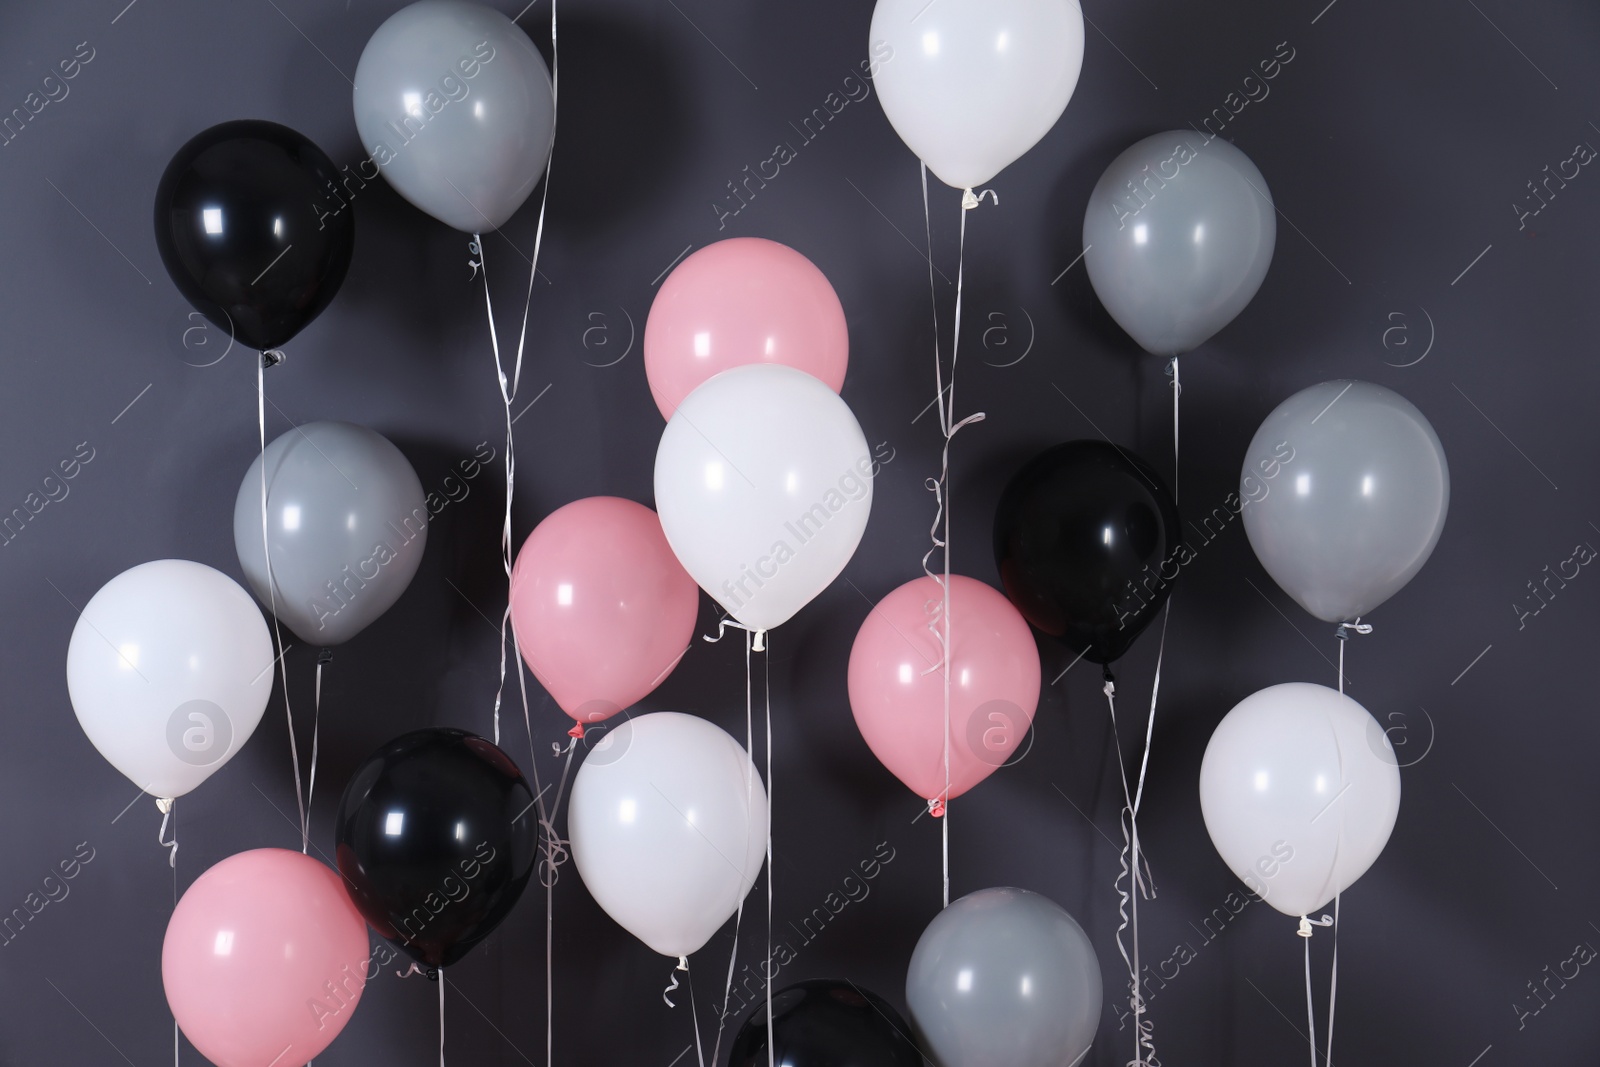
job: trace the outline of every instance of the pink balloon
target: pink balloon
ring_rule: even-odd
[[[698,587],[673,554],[655,511],[634,502],[613,497],[593,497],[572,502],[551,514],[530,533],[517,557],[511,583],[511,617],[518,645],[526,663],[559,706],[578,722],[571,734],[582,738],[584,724],[603,720],[646,697],[674,668],[691,643],[698,610]]]
[[[838,393],[844,382],[848,360],[848,331],[841,303],[824,274],[804,256],[783,244],[759,238],[733,238],[709,245],[682,261],[663,283],[650,310],[643,341],[645,371],[657,405],[668,420],[685,397],[708,378],[726,369],[761,362],[787,365],[813,375]]]
[[[169,921],[162,952],[162,974],[169,1006],[184,1034],[207,1059],[221,1067],[298,1067],[324,1051],[348,1022],[360,999],[368,971],[369,952],[366,925],[333,870],[317,860],[285,849],[259,849],[231,856],[206,871],[186,890]]]
[[[943,597],[937,581],[924,576],[896,589],[881,600],[864,621],[852,649],[848,672],[849,698],[859,730],[878,759],[912,791],[934,803],[945,795],[944,686],[939,637],[928,628]],[[986,778],[1012,755],[1031,725],[1040,694],[1041,670],[1037,648],[1027,622],[1001,593],[973,578],[950,576],[951,689],[948,799],[959,796]]]

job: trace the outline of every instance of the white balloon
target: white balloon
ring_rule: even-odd
[[[743,746],[719,727],[695,716],[664,712],[634,717],[609,732],[591,752],[575,778],[569,811],[569,834],[573,860],[589,893],[612,918],[656,951],[671,957],[684,957],[701,948],[735,912],[763,866],[768,830],[768,803],[764,786]]]
[[[1206,827],[1221,857],[1255,894],[1288,916],[1307,916],[1347,889],[1369,869],[1386,844],[1399,813],[1400,781],[1397,759],[1383,727],[1356,701],[1322,685],[1290,683],[1267,688],[1241,701],[1218,725],[1207,747],[1200,774],[1201,805]]]
[[[944,183],[964,190],[982,185],[1037,144],[1061,118],[1079,79],[1084,52],[1084,20],[1075,0],[877,0],[868,43],[881,105],[898,135]]]
[[[103,756],[147,794],[174,799],[193,790],[226,762],[252,735],[268,703],[275,675],[275,659],[265,620],[248,592],[227,576],[208,566],[184,560],[161,560],[138,565],[112,579],[84,606],[66,653],[69,695],[82,729]]]
[[[688,573],[738,621],[754,629],[770,629],[787,621],[833,581],[852,557],[864,533],[871,506],[874,461],[859,425],[845,402],[819,379],[781,364],[739,366],[711,377],[686,398],[669,421],[658,448],[654,479],[657,511],[670,546]]]

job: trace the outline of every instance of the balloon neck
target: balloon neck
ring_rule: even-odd
[[[1326,915],[1320,919],[1314,920],[1302,914],[1297,932],[1300,937],[1310,939],[1314,932],[1313,927],[1319,926],[1326,927],[1333,925],[1333,919]]]
[[[324,666],[331,662],[333,656],[333,652],[331,648],[322,648],[319,653],[317,661],[318,666]]]
[[[757,652],[765,652],[767,648],[766,639],[766,630],[762,629],[754,630],[753,636],[752,651]]]
[[[582,723],[576,723],[568,732],[568,736],[576,740],[582,740],[585,736],[585,731]]]
[[[678,961],[675,970],[685,972],[689,972],[689,966],[687,957],[682,955],[678,957]]]
[[[262,369],[270,369],[282,362],[286,358],[285,353],[280,350],[274,349],[270,349],[261,351]]]
[[[175,804],[175,798],[165,797],[160,797],[156,799],[156,804],[158,811],[164,815],[168,815],[172,811]]]
[[[935,798],[928,801],[930,815],[934,818],[941,818],[945,816],[946,812],[946,805],[944,800],[940,798]]]
[[[1336,629],[1335,636],[1340,640],[1347,640],[1351,632],[1360,635],[1367,635],[1373,632],[1372,624],[1363,624],[1358,616],[1353,622],[1341,622]]]

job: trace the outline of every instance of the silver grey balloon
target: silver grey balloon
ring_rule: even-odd
[[[1275,208],[1263,176],[1243,152],[1227,142],[1190,130],[1158,134],[1134,144],[1112,162],[1091,193],[1083,228],[1084,261],[1096,293],[1110,314],[1143,349],[1158,355],[1177,355],[1197,348],[1236,317],[1256,294],[1270,266],[1276,239]]]
[[[468,0],[422,0],[398,11],[380,26],[366,45],[356,71],[353,99],[356,126],[372,163],[407,200],[441,221],[466,233],[489,232],[502,226],[528,198],[545,170],[554,137],[555,103],[547,65],[527,35],[503,14]]]
[[[1423,567],[1441,536],[1449,503],[1449,473],[1445,454],[1435,431],[1417,408],[1393,390],[1362,381],[1331,381],[1305,389],[1283,402],[1267,417],[1250,444],[1242,470],[1240,496],[1245,529],[1255,553],[1274,580],[1307,611],[1326,622],[1348,622],[1367,614],[1401,589]]]
[[[430,515],[419,478],[400,450],[380,434],[361,426],[339,422],[309,422],[273,440],[245,473],[236,501],[233,524],[236,549],[246,577],[263,606],[276,609],[279,619],[308,644],[329,647],[348,641],[393,605],[405,590],[421,563]],[[266,529],[270,537],[272,589],[269,593],[266,555],[263,551],[262,458],[266,466]]]
[[[925,930],[913,954],[907,976],[907,1003],[925,1048],[938,1067],[1073,1067],[1087,1052],[1099,1025],[1103,993],[1100,965],[1087,935],[1072,917],[1047,897],[1019,888],[990,888],[960,898],[940,913]]]

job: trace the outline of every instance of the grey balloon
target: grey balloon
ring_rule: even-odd
[[[1169,357],[1197,348],[1234,319],[1254,297],[1268,271],[1275,245],[1277,217],[1268,187],[1259,170],[1243,152],[1227,142],[1190,130],[1158,134],[1134,144],[1112,162],[1091,193],[1083,225],[1084,259],[1093,286],[1106,310],[1143,349]]]
[[[1087,1052],[1099,1025],[1103,994],[1100,964],[1087,935],[1071,916],[1047,897],[1018,888],[990,888],[960,898],[940,913],[925,930],[913,954],[907,977],[907,1002],[925,1051],[938,1067],[1073,1067]]]
[[[1309,613],[1327,622],[1349,622],[1367,614],[1401,589],[1425,564],[1441,536],[1449,504],[1449,470],[1441,442],[1425,417],[1405,398],[1383,386],[1357,381],[1331,381],[1300,391],[1282,403],[1266,418],[1250,444],[1242,470],[1240,496],[1245,529],[1255,553],[1271,577]]]
[[[393,605],[407,587],[422,561],[430,515],[421,483],[405,456],[385,437],[365,427],[341,422],[312,422],[277,437],[251,465],[240,486],[234,513],[235,546],[244,572],[259,601],[271,611],[275,594],[277,617],[307,644],[329,647],[348,641]],[[267,524],[271,542],[272,592],[267,582],[267,557],[263,551],[262,458],[266,465]]]
[[[361,166],[368,181],[380,171],[403,197],[439,220],[466,233],[489,232],[502,226],[528,198],[545,170],[554,138],[555,104],[548,67],[528,36],[504,14],[467,0],[422,0],[398,11],[380,26],[366,45],[356,70],[353,103],[357,130],[371,159]]]

